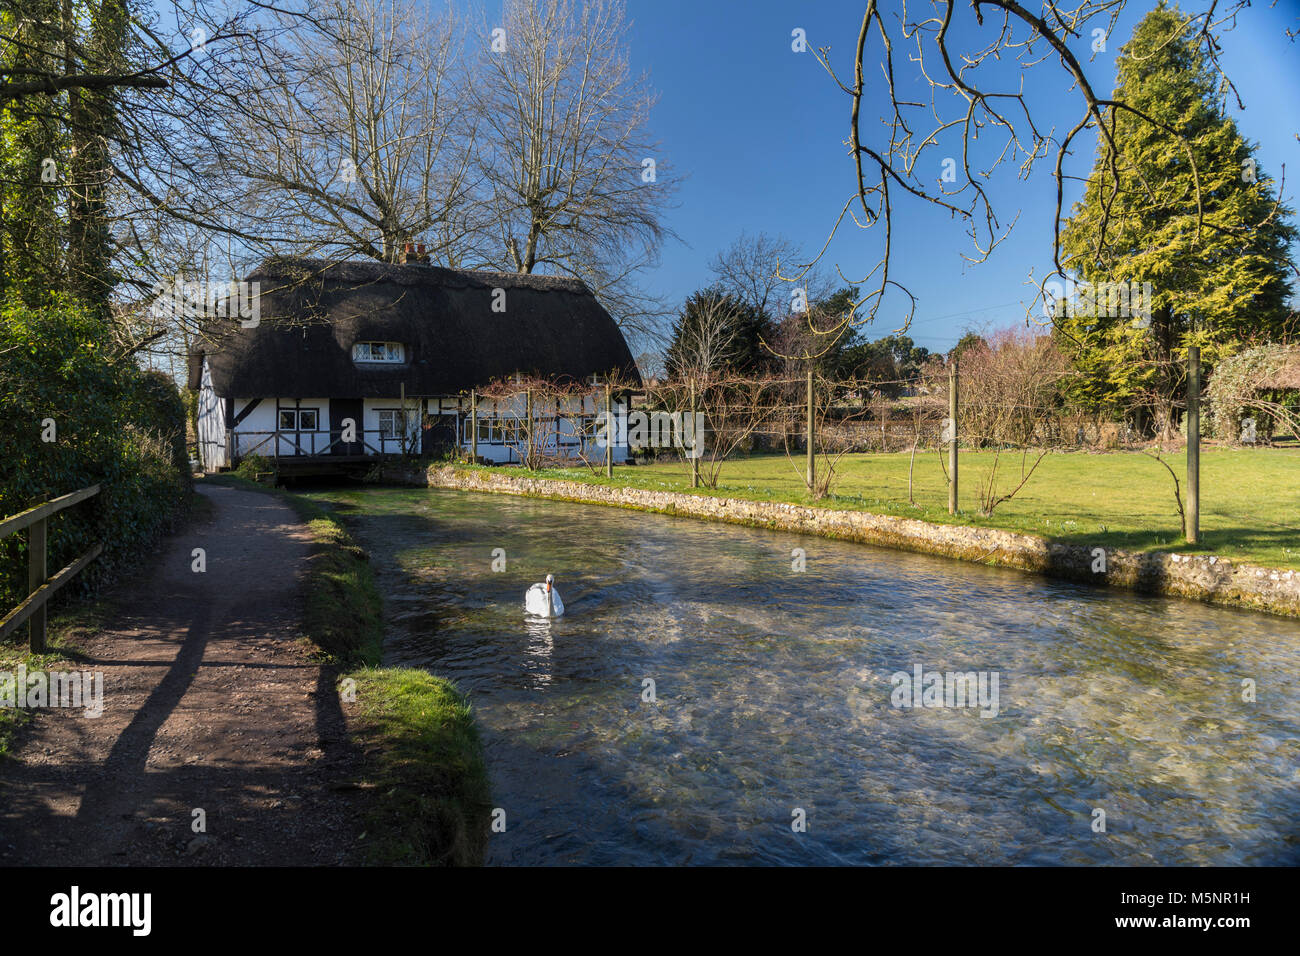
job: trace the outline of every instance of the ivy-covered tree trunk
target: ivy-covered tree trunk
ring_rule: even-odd
[[[28,302],[38,303],[47,291],[60,287],[64,264],[63,245],[65,231],[61,208],[63,183],[66,170],[63,161],[66,136],[62,120],[66,96],[38,96],[9,102],[0,113],[0,276],[1,291],[14,290]],[[19,0],[0,13],[4,35],[15,38],[3,50],[5,72],[36,72],[56,69],[64,47],[60,0]]]
[[[108,190],[112,172],[107,143],[115,127],[115,105],[113,92],[76,90],[71,94],[69,114],[68,267],[70,291],[95,315],[108,319],[109,298],[116,281],[112,271],[112,248],[108,214]],[[103,0],[92,12],[89,36],[85,45],[88,62],[84,66],[103,73],[125,71],[121,53],[126,40],[127,12],[124,0]],[[72,0],[63,0],[65,15],[72,30]]]
[[[9,101],[0,115],[0,281],[34,305],[43,303],[52,292],[69,292],[96,316],[106,320],[114,283],[108,190],[111,177],[110,142],[117,128],[115,92],[75,88],[69,92],[32,94]],[[129,36],[129,15],[126,0],[20,0],[3,13],[4,33],[16,40],[4,46],[5,70],[20,75],[66,75],[129,72],[125,62]]]

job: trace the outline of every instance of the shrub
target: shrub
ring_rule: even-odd
[[[145,372],[114,343],[109,326],[77,307],[57,299],[37,310],[10,298],[0,308],[0,434],[4,435],[5,454],[0,460],[0,517],[20,512],[37,500],[54,497],[97,483],[102,486],[100,494],[50,520],[48,568],[52,574],[99,541],[104,543],[104,552],[68,586],[83,593],[99,586],[118,568],[139,556],[170,526],[186,504],[190,490],[183,405],[175,386],[159,373]],[[0,542],[0,599],[6,611],[26,596],[27,534],[19,532]],[[43,440],[52,422],[54,441]]]
[[[1300,346],[1263,345],[1248,348],[1220,362],[1211,375],[1206,393],[1207,407],[1204,417],[1204,431],[1210,437],[1235,443],[1240,441],[1243,417],[1254,417],[1257,439],[1262,442],[1270,441],[1276,431],[1300,432],[1300,415],[1291,403],[1300,389]],[[1261,383],[1273,383],[1275,387],[1261,387]]]
[[[248,481],[257,481],[259,475],[274,472],[274,466],[270,459],[258,454],[249,454],[241,458],[238,465],[233,469],[233,474]]]

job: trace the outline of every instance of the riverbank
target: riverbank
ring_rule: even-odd
[[[314,505],[243,481],[199,481],[200,506],[191,522],[166,539],[151,559],[93,601],[71,606],[53,618],[48,653],[33,655],[18,641],[0,647],[0,685],[37,678],[24,703],[0,709],[0,865],[234,865],[481,864],[488,835],[487,777],[472,715],[456,689],[421,670],[378,668],[383,635],[380,598],[366,557],[339,523]],[[69,676],[85,675],[85,694],[47,696],[43,675],[67,688]]]
[[[936,555],[1146,593],[1169,595],[1300,618],[1300,574],[1296,570],[1256,566],[1215,556],[1166,552],[1136,552],[1116,548],[1056,542],[1042,537],[988,528],[938,524],[907,518],[781,502],[762,501],[534,477],[477,466],[432,465],[426,469],[391,467],[382,470],[381,480],[461,490],[518,495],[620,507],[816,535]]]
[[[363,770],[354,785],[367,799],[365,862],[377,865],[478,865],[483,861],[489,829],[489,785],[480,742],[469,705],[453,685],[418,668],[381,668],[383,637],[382,602],[366,552],[358,546],[338,518],[307,499],[230,476],[205,479],[275,496],[290,506],[310,531],[313,543],[303,580],[303,633],[333,672],[351,737],[364,754]]]

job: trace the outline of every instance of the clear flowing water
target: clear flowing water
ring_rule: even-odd
[[[489,862],[520,864],[1276,864],[1300,862],[1300,621],[1056,582],[1013,572],[823,539],[605,508],[441,491],[369,489],[320,493],[340,508],[372,557],[386,598],[388,662],[419,666],[456,681],[470,696],[485,740],[495,804],[506,812],[506,831],[492,837]],[[991,718],[970,707],[896,708],[892,674],[923,671],[997,672],[999,713]],[[569,612],[553,622],[524,619],[523,592],[552,572]],[[806,551],[806,571],[792,570],[794,548]],[[1256,701],[1242,700],[1245,679],[1254,681]],[[492,570],[497,548],[504,552],[505,571]]]

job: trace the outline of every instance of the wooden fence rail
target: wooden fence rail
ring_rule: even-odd
[[[103,543],[98,543],[52,577],[47,577],[47,522],[50,517],[99,493],[101,487],[97,484],[34,506],[16,515],[0,520],[0,539],[30,527],[28,545],[28,596],[0,621],[0,641],[25,622],[29,622],[30,648],[35,652],[45,651],[46,642],[46,604],[53,595],[102,552]]]
[[[316,431],[285,430],[229,431],[228,437],[232,463],[255,454],[274,460],[282,458],[322,457],[334,454],[334,449],[343,443],[359,445],[371,455],[407,455],[419,444],[419,434],[396,435],[381,429],[356,429],[356,440],[346,443],[342,441],[343,429],[331,429]],[[378,449],[366,439],[366,435],[377,436]],[[316,438],[330,440],[322,448],[316,448]],[[293,445],[292,451],[281,451],[282,443]],[[240,439],[261,439],[249,445]],[[311,450],[304,449],[304,439],[311,446]],[[391,445],[396,446],[394,451],[388,450]]]

